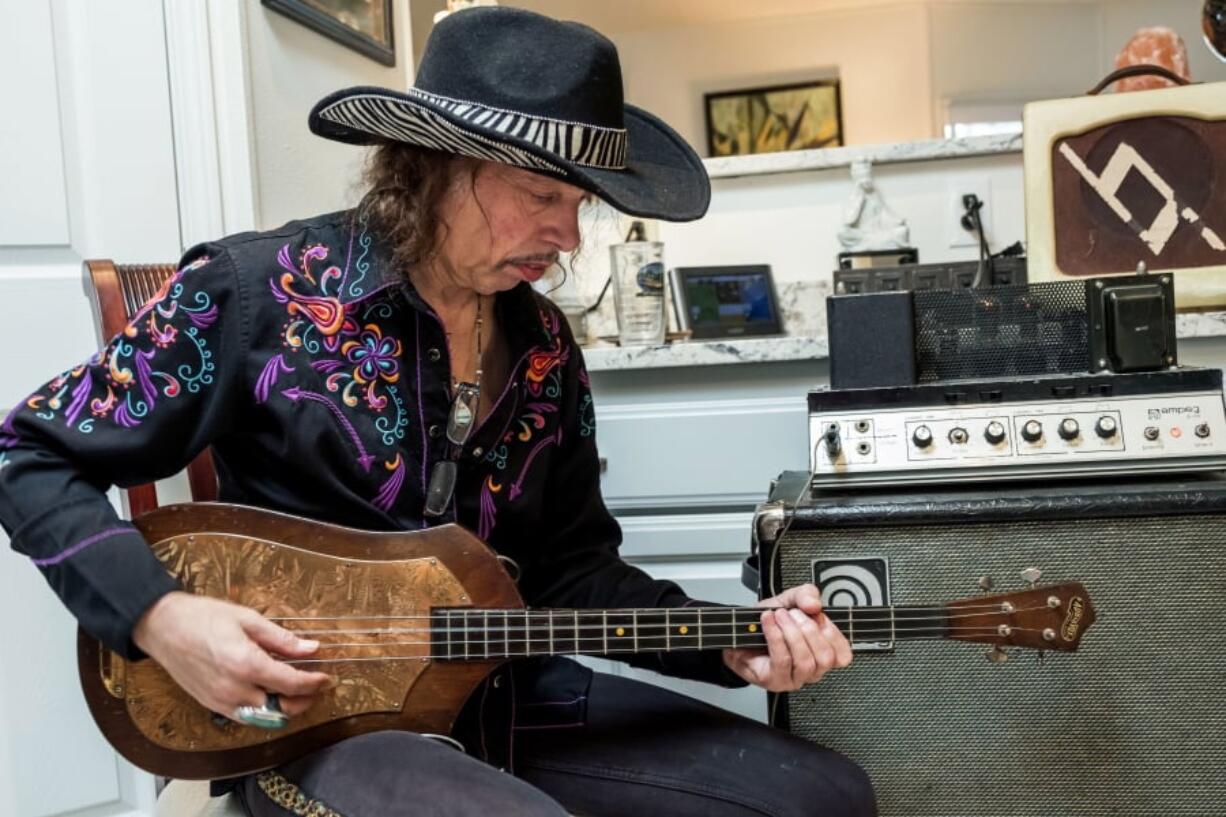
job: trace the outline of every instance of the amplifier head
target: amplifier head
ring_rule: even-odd
[[[1082,582],[1092,598],[1098,621],[1073,654],[1017,652],[1004,662],[987,647],[942,641],[900,641],[857,653],[851,667],[831,673],[819,684],[772,699],[771,721],[801,736],[844,752],[867,769],[877,789],[882,814],[902,817],[1100,815],[1141,817],[1219,813],[1226,796],[1226,658],[1216,645],[1226,617],[1226,485],[1219,477],[1065,485],[1061,490],[1033,485],[926,492],[811,495],[803,473],[780,479],[773,498],[785,500],[786,518],[775,539],[761,541],[763,595],[808,581],[817,581],[829,605],[923,605],[1025,587],[1021,571],[1041,567],[1041,583]]]

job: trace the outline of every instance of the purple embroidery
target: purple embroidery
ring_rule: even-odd
[[[420,329],[421,315],[418,311],[415,315],[416,369],[416,381],[419,409],[419,423],[421,430],[422,445],[421,462],[421,485],[422,495],[425,496],[427,489],[427,468],[428,452],[427,431],[424,419],[424,401],[422,400],[423,390],[421,378],[421,360]]]
[[[346,430],[359,453],[357,460],[365,471],[369,472],[375,457],[368,453],[358,433],[344,413],[324,395],[317,393],[303,390],[296,386],[285,390],[280,393],[295,403],[300,399],[307,399],[321,403],[329,409]]]
[[[208,292],[201,290],[191,293],[190,300],[196,306],[187,306],[182,280],[186,274],[207,264],[210,258],[202,256],[181,269],[164,282],[158,293],[141,307],[134,317],[106,348],[81,365],[63,373],[27,399],[23,405],[44,421],[62,420],[67,426],[85,434],[92,433],[95,420],[110,417],[117,426],[128,429],[138,426],[154,407],[158,398],[157,382],[159,378],[166,384],[160,396],[172,399],[181,394],[181,381],[192,394],[214,383],[213,351],[200,331],[216,323],[219,313]],[[167,349],[180,343],[178,351],[196,357],[195,362],[178,354],[170,362],[177,376],[156,369],[160,349]],[[66,407],[63,397],[71,388],[71,396]],[[169,322],[179,316],[182,327]]]
[[[270,359],[263,369],[256,383],[255,392],[256,401],[261,404],[267,402],[272,388],[275,384],[279,374],[283,373],[288,374],[294,370],[285,362],[281,354],[277,354]]]
[[[392,472],[390,476],[382,485],[373,504],[382,510],[389,511],[395,502],[404,481],[405,469],[402,456],[398,454],[392,463],[385,463],[384,467]]]
[[[134,529],[127,527],[104,530],[85,539],[72,546],[55,556],[41,559],[32,559],[33,563],[40,567],[56,565],[86,548],[102,540],[115,536],[128,533],[133,533]]]
[[[541,451],[549,445],[560,443],[561,435],[560,428],[557,433],[543,438],[536,444],[527,457],[517,480],[511,484],[508,496],[509,501],[514,501],[522,494],[524,481],[534,460]]]

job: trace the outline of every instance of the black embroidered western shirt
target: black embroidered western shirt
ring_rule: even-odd
[[[457,520],[521,566],[520,593],[532,607],[670,607],[691,602],[675,584],[653,580],[618,557],[621,530],[601,500],[592,401],[582,357],[559,310],[525,284],[497,296],[495,307],[513,365],[506,386],[462,450],[455,499],[442,519],[422,516],[431,466],[448,455],[449,356],[442,324],[402,275],[389,267],[389,250],[355,209],[291,223],[275,231],[237,235],[188,250],[177,273],[102,351],[39,388],[12,410],[0,430],[0,518],[16,550],[32,559],[86,631],[126,657],[142,657],[130,638],[135,623],[152,603],[177,586],[129,523],[119,518],[104,493],[110,485],[129,486],[172,475],[211,444],[223,501],[253,505],[364,529],[401,531]],[[715,652],[640,655],[631,662],[680,676],[735,684]]]

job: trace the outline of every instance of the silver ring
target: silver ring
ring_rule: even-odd
[[[246,705],[237,707],[234,714],[235,720],[251,726],[267,729],[281,729],[288,723],[289,716],[281,710],[278,696],[274,693],[267,693],[265,704],[261,706],[250,706]]]

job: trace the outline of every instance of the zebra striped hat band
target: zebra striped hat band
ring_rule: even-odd
[[[469,124],[473,132],[447,124],[448,120],[398,94],[364,93],[346,97],[318,110],[318,116],[331,122],[390,139],[420,144],[442,150],[528,167],[563,172],[560,168],[539,157],[498,141],[510,137],[528,142],[568,163],[609,170],[625,170],[628,145],[626,130],[569,122],[487,107],[478,103],[447,98],[410,87],[408,95]],[[481,136],[481,131],[490,131],[493,142]]]
[[[310,112],[309,126],[318,136],[353,144],[399,142],[516,166],[561,178],[599,196],[627,214],[681,221],[702,217],[710,201],[710,183],[700,158],[676,131],[649,113],[624,102],[620,65],[614,43],[588,27],[505,6],[471,8],[448,15],[430,31],[413,86],[405,90],[371,87],[343,88],[319,101]]]

